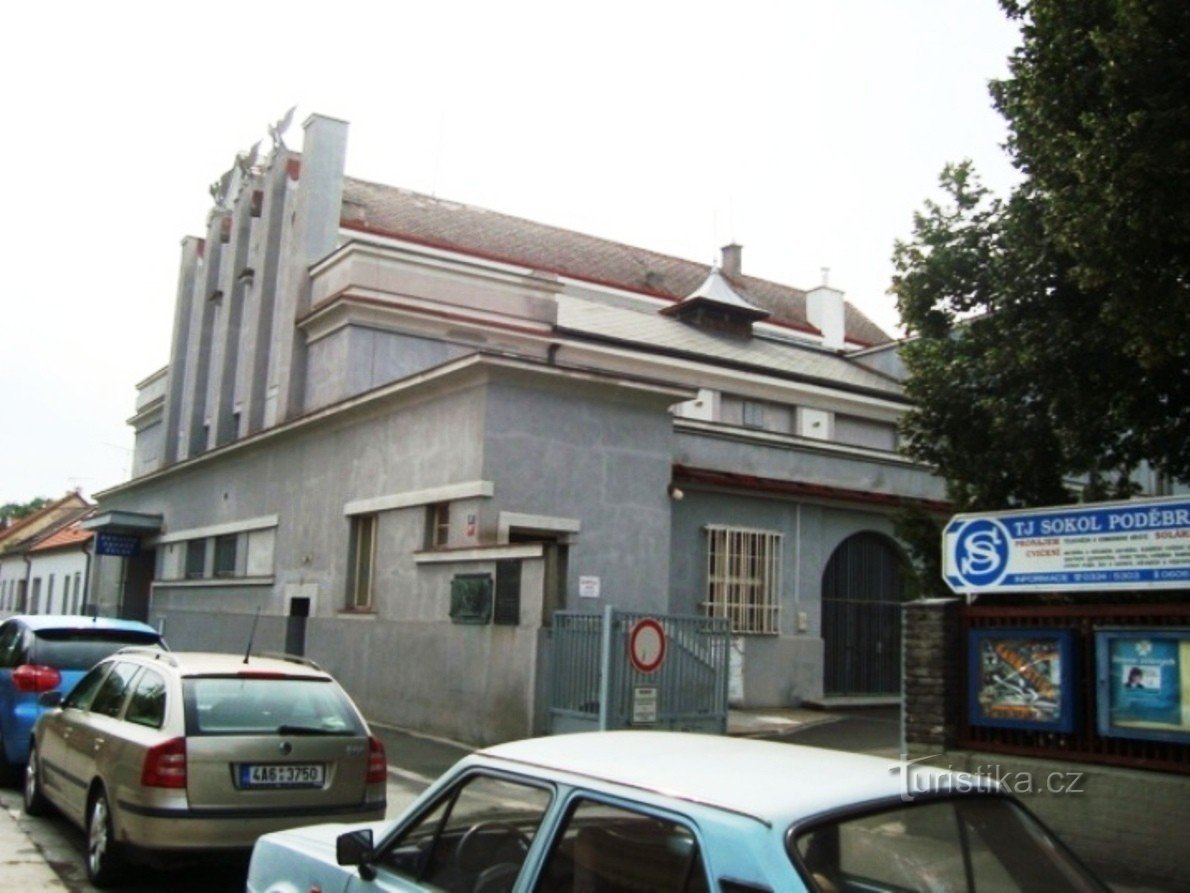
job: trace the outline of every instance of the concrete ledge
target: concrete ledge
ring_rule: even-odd
[[[848,695],[846,696],[825,696],[821,698],[809,699],[802,702],[804,707],[821,710],[836,710],[852,708],[899,706],[902,698],[898,695]]]

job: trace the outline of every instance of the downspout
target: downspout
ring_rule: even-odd
[[[26,551],[22,556],[26,564],[25,587],[21,600],[20,613],[28,613],[30,593],[31,593],[31,559]]]
[[[89,597],[92,590],[92,580],[91,582],[93,550],[96,538],[93,533],[83,549],[85,559],[84,582],[84,589],[80,606],[80,613],[87,614]]]

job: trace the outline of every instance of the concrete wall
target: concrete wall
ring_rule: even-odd
[[[699,468],[720,469],[757,476],[808,482],[858,491],[892,494],[911,499],[946,499],[944,483],[921,466],[916,466],[890,453],[885,457],[855,455],[825,443],[820,449],[811,444],[769,445],[743,439],[726,430],[721,437],[679,431],[675,461],[681,464]]]
[[[667,408],[670,398],[617,396],[608,389],[542,382],[512,381],[494,386],[489,393],[484,476],[499,483],[491,509],[581,520],[581,532],[574,537],[569,556],[568,609],[600,611],[607,602],[628,610],[665,610],[670,566],[669,485],[674,434]],[[580,600],[576,598],[578,576],[600,577],[601,598]]]
[[[415,337],[358,326],[346,326],[325,337],[311,343],[307,353],[308,369],[306,399],[307,409],[313,410],[447,362],[471,352],[469,348],[436,340]]]

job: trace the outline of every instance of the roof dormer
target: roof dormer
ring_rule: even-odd
[[[678,303],[662,309],[661,313],[709,330],[749,338],[753,322],[768,318],[771,313],[752,304],[737,292],[719,266],[715,264],[701,285],[693,292]],[[731,245],[724,248],[724,259],[737,276],[739,268],[739,246]]]

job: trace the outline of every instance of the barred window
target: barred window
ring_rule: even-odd
[[[774,634],[778,632],[778,597],[780,590],[780,554],[782,534],[775,532],[718,526],[707,526],[707,599],[702,605],[709,616],[729,618],[734,633]]]

